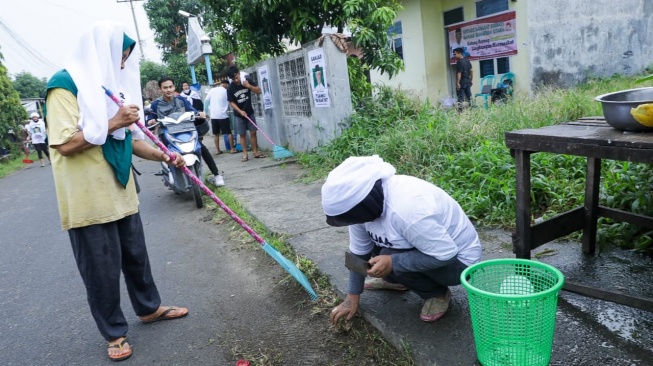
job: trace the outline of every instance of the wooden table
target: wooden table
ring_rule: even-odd
[[[548,242],[582,229],[582,252],[588,254],[595,254],[598,217],[605,217],[618,221],[628,222],[641,227],[653,228],[653,218],[598,205],[602,159],[617,160],[644,163],[653,163],[653,133],[624,133],[609,126],[602,117],[591,117],[536,129],[524,129],[505,133],[506,146],[511,150],[516,162],[516,231],[513,236],[513,250],[518,258],[530,259],[532,250]],[[583,156],[587,158],[584,206],[576,208],[535,225],[531,225],[531,204],[530,155],[537,152],[545,152],[579,156]],[[566,281],[564,289],[581,294],[647,310],[653,312],[653,299],[634,297],[573,283]]]

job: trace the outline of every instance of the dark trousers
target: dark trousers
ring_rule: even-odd
[[[461,84],[461,88],[457,90],[458,103],[462,103],[465,101],[471,101],[471,86],[462,86]]]
[[[406,272],[398,273],[392,272],[384,279],[390,282],[402,284],[415,293],[423,299],[428,299],[445,295],[449,286],[460,285],[460,274],[468,267],[455,257],[445,262],[442,262],[442,266],[428,271],[420,272]],[[381,255],[390,255],[403,252],[403,250],[392,249],[375,246],[372,256]]]
[[[138,317],[154,313],[160,305],[160,297],[152,276],[140,215],[135,214],[113,222],[72,229],[68,231],[77,265],[87,291],[87,299],[93,316],[100,332],[105,339],[109,341],[125,336],[128,330],[128,325],[120,306],[120,279],[122,270],[132,306]]]
[[[201,150],[201,154],[202,158],[206,164],[213,175],[219,175],[219,172],[216,164],[210,152],[207,147],[203,144],[201,140],[200,139]]]
[[[38,144],[33,144],[34,147],[38,155],[38,159],[42,159],[42,155],[43,153],[48,157],[46,158],[50,159],[50,156],[48,151],[48,147],[45,143],[42,143]]]

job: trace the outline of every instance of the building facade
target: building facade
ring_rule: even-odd
[[[530,93],[540,85],[573,86],[592,77],[606,77],[615,74],[633,74],[641,72],[653,62],[653,0],[550,0],[546,1],[524,0],[403,0],[404,10],[398,14],[396,21],[388,32],[391,44],[404,60],[405,70],[392,78],[373,71],[371,81],[413,91],[423,99],[436,103],[442,98],[455,96],[455,69],[452,63],[451,50],[457,43],[468,49],[474,72],[472,94],[479,93],[481,77],[494,74],[497,81],[501,75],[510,72],[514,74],[514,93]]]

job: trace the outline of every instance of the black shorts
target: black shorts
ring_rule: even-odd
[[[230,119],[228,118],[224,118],[226,119],[211,119],[212,131],[214,136],[215,135],[225,134],[227,135],[232,134],[230,123]]]

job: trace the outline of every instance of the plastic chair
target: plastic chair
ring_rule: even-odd
[[[484,99],[484,106],[487,110],[488,106],[488,99],[491,95],[491,89],[492,89],[494,85],[495,77],[494,75],[488,75],[484,77],[481,80],[480,84],[481,92],[474,95],[475,99],[478,97],[483,97]]]
[[[513,87],[515,78],[515,74],[512,72],[508,72],[504,74],[499,78],[499,79],[496,86],[498,88],[505,88],[506,92],[508,96],[512,97],[513,91]],[[506,81],[510,81],[507,84]]]

